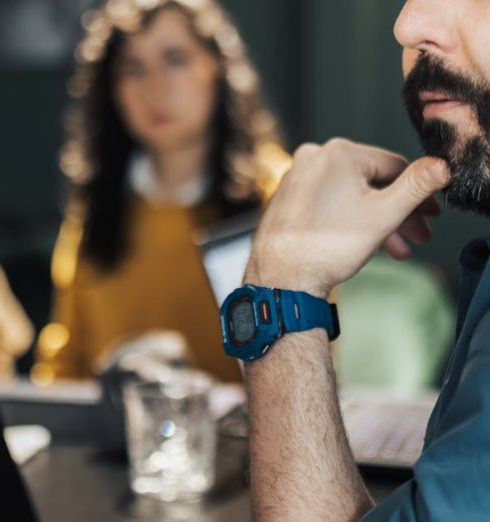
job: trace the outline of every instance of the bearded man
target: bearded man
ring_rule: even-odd
[[[335,138],[324,145],[306,144],[297,151],[292,168],[273,199],[259,228],[245,278],[247,296],[222,316],[227,350],[240,357],[240,349],[248,351],[246,367],[251,425],[251,487],[256,520],[269,522],[328,521],[481,521],[490,519],[490,374],[490,239],[473,240],[460,256],[463,269],[456,342],[439,399],[428,426],[424,450],[414,469],[414,477],[376,507],[354,463],[340,413],[328,340],[336,337],[335,308],[321,305],[331,289],[356,274],[381,246],[397,261],[410,257],[410,242],[421,244],[431,239],[427,220],[440,212],[434,196],[440,190],[448,205],[490,216],[490,2],[479,0],[406,0],[396,23],[395,36],[403,47],[404,99],[428,155],[408,165],[402,157],[384,150]],[[261,295],[262,332],[278,319],[278,329],[271,341],[256,350],[248,304]],[[236,331],[228,336],[226,318],[236,322]],[[273,295],[269,310],[268,295]]]

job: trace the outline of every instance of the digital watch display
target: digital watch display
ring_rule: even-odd
[[[238,345],[242,345],[252,341],[256,335],[257,331],[257,325],[255,321],[254,308],[252,299],[249,297],[245,297],[245,298],[236,302],[230,307],[229,316],[229,321],[230,329],[234,343]]]

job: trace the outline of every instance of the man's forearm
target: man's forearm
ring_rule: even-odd
[[[296,151],[291,170],[284,177],[269,205],[256,235],[244,281],[259,286],[305,292],[322,299],[327,297],[330,290],[355,275],[381,246],[396,259],[406,259],[410,252],[406,239],[420,244],[430,239],[430,230],[424,217],[437,215],[438,205],[433,194],[451,182],[445,162],[432,158],[423,158],[409,166],[400,156],[383,150],[337,139],[323,145],[305,144]],[[340,413],[326,331],[318,329],[304,333],[286,334],[265,357],[247,365],[251,431],[252,495],[257,521],[310,522],[332,520],[344,522],[356,520],[373,505],[351,456]]]
[[[355,465],[347,440],[339,408],[333,366],[325,330],[316,329],[305,333],[288,334],[276,344],[267,357],[246,365],[251,425],[251,485],[256,520],[274,522],[331,520],[346,521],[356,520],[373,505]]]

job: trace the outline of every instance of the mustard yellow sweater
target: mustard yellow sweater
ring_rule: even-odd
[[[237,363],[224,354],[221,345],[218,311],[201,262],[200,253],[191,240],[196,223],[190,210],[175,206],[157,207],[137,197],[133,210],[131,229],[131,251],[114,272],[102,273],[90,262],[78,257],[71,282],[64,287],[58,284],[53,313],[53,322],[44,329],[39,340],[38,360],[32,375],[49,380],[54,377],[71,378],[85,378],[94,375],[94,364],[104,351],[122,341],[156,329],[180,331],[185,336],[191,349],[193,362],[200,368],[213,374],[221,380],[230,381],[240,379]]]

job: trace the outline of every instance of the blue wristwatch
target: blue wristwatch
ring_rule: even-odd
[[[221,326],[225,352],[229,355],[246,361],[250,361],[264,356],[276,341],[286,333],[304,331],[316,328],[324,328],[327,332],[330,340],[336,339],[340,334],[340,330],[336,305],[303,292],[265,288],[251,285],[247,285],[231,293],[221,307]]]

